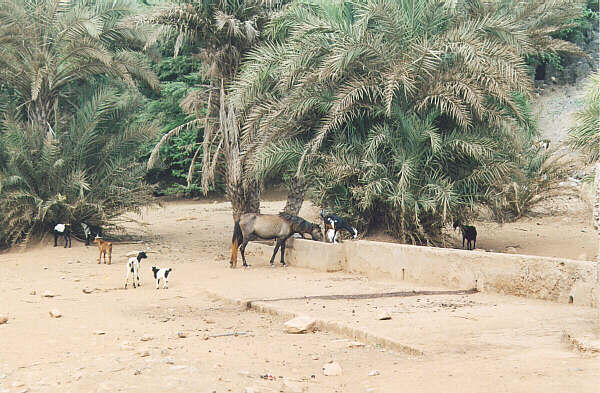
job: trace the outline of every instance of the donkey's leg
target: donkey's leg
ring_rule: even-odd
[[[287,240],[293,235],[290,235],[288,236],[282,240],[281,245],[281,252],[280,250],[281,256],[281,263],[283,267],[287,266],[284,259],[286,244]]]
[[[247,245],[248,245],[249,242],[250,241],[245,239],[242,244],[240,248],[240,252],[242,257],[243,265],[243,266],[247,268],[251,266],[249,264],[248,266],[245,256],[245,250]],[[234,268],[236,267],[232,265],[231,267]]]
[[[286,244],[286,242],[287,238],[282,241],[280,252],[281,256],[281,262],[282,266],[286,267],[286,263],[284,259]]]
[[[270,263],[271,267],[274,267],[274,260],[275,256],[277,253],[281,245],[281,239],[277,239],[276,245],[275,246],[274,251],[270,260]]]
[[[57,241],[58,235],[56,231],[54,231],[54,247],[57,247]]]

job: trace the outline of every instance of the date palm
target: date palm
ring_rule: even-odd
[[[368,173],[381,169],[394,174],[392,164],[401,150],[390,148],[388,160],[365,161],[368,155],[357,153],[348,158],[355,166],[345,165],[343,155],[355,150],[341,143],[340,134],[351,141],[359,123],[364,144],[366,135],[384,138],[382,133],[370,134],[373,129],[399,130],[398,120],[407,117],[417,122],[435,114],[434,124],[439,141],[451,135],[463,135],[456,143],[464,149],[464,155],[455,153],[456,162],[438,168],[437,176],[447,182],[453,170],[469,168],[468,163],[480,162],[461,175],[469,177],[479,173],[486,179],[491,163],[470,156],[478,142],[489,144],[489,138],[502,134],[507,129],[514,133],[523,127],[525,116],[516,98],[530,93],[531,82],[523,57],[528,54],[549,51],[582,54],[573,44],[551,38],[551,34],[568,26],[566,22],[581,9],[581,0],[513,2],[408,0],[402,1],[352,0],[335,2],[320,1],[296,3],[277,15],[267,27],[271,40],[267,44],[252,50],[233,88],[235,104],[242,109],[243,138],[251,165],[260,173],[271,144],[281,145],[283,139],[298,137],[300,141],[308,141],[296,163],[296,175],[300,177],[307,167],[307,161],[317,160],[323,172],[321,179],[340,184],[332,177],[333,165],[323,166],[324,157],[339,157],[337,163],[351,171],[357,170],[370,161]],[[361,190],[361,202],[348,194],[339,196],[338,200],[346,199],[344,206],[372,206],[366,202],[387,191],[380,184],[386,177],[373,176],[367,185],[365,175],[356,173],[349,183],[337,189],[341,193]],[[423,191],[429,190],[411,175],[404,178],[408,190],[417,190],[410,199],[416,204],[424,197],[421,212],[449,217],[440,206],[434,207]],[[439,221],[428,230],[418,229],[418,223],[408,216],[411,226],[399,226],[417,234],[419,242],[428,241],[439,231]],[[406,162],[421,162],[420,158],[428,149],[409,138],[403,143],[413,143],[425,150],[403,152]],[[507,178],[509,172],[506,166],[487,179]],[[452,213],[459,211],[456,207],[474,199],[472,195],[453,204]],[[486,193],[485,188],[474,188],[465,193]],[[333,202],[334,189],[329,189],[327,202]],[[499,151],[497,163],[506,162]],[[441,189],[442,180],[431,183]],[[452,181],[447,188],[456,192]],[[319,201],[327,200],[322,192]]]
[[[594,223],[599,235],[599,241],[598,262],[600,267],[600,73],[597,72],[591,75],[586,85],[586,93],[583,102],[583,108],[576,115],[576,123],[569,131],[570,136],[569,141],[572,148],[579,151],[585,155],[587,161],[591,163],[595,163],[594,198]]]
[[[142,81],[154,89],[158,89],[159,83],[145,58],[140,52],[144,47],[148,32],[126,23],[125,18],[136,12],[135,2],[131,0],[96,1],[76,0],[0,0],[0,85],[14,90],[18,105],[24,109],[27,119],[46,129],[57,128],[61,111],[75,111],[71,103],[76,101],[77,89],[98,75],[119,78],[134,87],[136,79]]]
[[[182,102],[182,106],[186,111],[196,114],[196,119],[168,132],[155,147],[147,164],[151,168],[157,161],[160,147],[185,127],[198,126],[204,129],[203,142],[197,151],[191,164],[188,176],[188,185],[191,181],[196,159],[202,149],[202,188],[208,191],[210,183],[214,184],[215,176],[223,162],[226,181],[226,192],[232,204],[234,218],[245,212],[259,212],[259,191],[257,182],[244,182],[245,162],[245,147],[240,139],[239,120],[235,107],[230,103],[229,92],[230,86],[240,70],[243,58],[249,50],[259,42],[262,30],[272,11],[277,9],[286,1],[264,0],[175,0],[161,7],[157,7],[148,15],[141,17],[142,22],[160,27],[167,32],[176,33],[178,38],[174,49],[176,56],[183,39],[192,40],[203,62],[203,74],[211,82],[205,91],[193,93]]]
[[[141,145],[150,141],[155,135],[155,128],[150,124],[139,124],[131,121],[141,104],[139,95],[105,86],[80,91],[80,98],[74,103],[79,108],[69,119],[51,132],[34,122],[24,121],[20,113],[8,112],[0,124],[0,155],[3,159],[0,168],[0,245],[10,245],[47,232],[53,223],[68,222],[74,224],[84,221],[90,224],[113,227],[123,213],[129,211],[139,212],[141,207],[150,203],[152,187],[144,182],[145,167],[134,160]]]

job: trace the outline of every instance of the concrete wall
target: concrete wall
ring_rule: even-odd
[[[384,277],[426,285],[439,286],[456,289],[468,289],[476,287],[483,292],[506,294],[593,307],[598,307],[597,297],[599,292],[596,282],[596,267],[594,262],[532,256],[425,247],[366,241],[348,241],[335,245],[307,240],[289,239],[286,251],[286,261],[291,265],[323,271],[345,271],[363,274],[373,278]],[[249,263],[267,264],[274,248],[266,244],[249,244],[247,251]],[[274,259],[278,263],[279,255]]]

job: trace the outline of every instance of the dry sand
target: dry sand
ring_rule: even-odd
[[[244,392],[246,387],[254,387],[259,392],[278,392],[285,378],[310,392],[571,392],[595,393],[600,382],[600,362],[597,357],[575,352],[561,341],[563,329],[581,328],[591,332],[596,310],[499,296],[437,297],[359,301],[289,301],[278,304],[290,310],[336,320],[393,337],[424,351],[424,355],[416,357],[374,346],[348,348],[348,336],[324,332],[294,335],[283,333],[284,318],[248,311],[207,294],[207,290],[236,298],[251,299],[289,295],[370,292],[420,287],[338,273],[319,273],[306,270],[258,267],[233,271],[227,268],[232,227],[230,204],[223,202],[168,202],[164,208],[149,210],[141,219],[145,225],[130,224],[130,232],[144,238],[144,244],[115,244],[112,265],[97,265],[97,250],[74,240],[72,249],[52,248],[50,239],[24,250],[16,249],[0,255],[0,315],[8,315],[9,322],[0,326],[0,392]],[[591,229],[582,216],[567,217],[523,221],[500,228],[482,225],[479,247],[499,249],[519,244],[519,252],[575,258],[593,249]],[[124,290],[126,254],[141,248],[150,249],[149,258],[142,261],[142,287]],[[169,290],[155,290],[150,270],[151,265],[174,268]],[[320,369],[329,359],[339,362],[343,370],[342,376],[324,376]],[[378,309],[389,309],[393,317],[391,321],[376,321],[373,317]],[[265,202],[263,212],[276,212],[284,205],[281,201]],[[301,215],[314,218],[317,211],[307,203]],[[62,318],[50,318],[49,310],[60,309]],[[238,336],[210,337],[234,332],[246,333]],[[259,376],[271,373],[276,380],[265,380]],[[95,289],[90,295],[82,292],[83,288]],[[50,290],[55,297],[40,296]],[[375,369],[380,375],[368,376]],[[145,334],[152,339],[140,341]]]

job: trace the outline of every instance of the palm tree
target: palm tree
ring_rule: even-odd
[[[191,183],[196,158],[202,149],[202,188],[206,191],[214,183],[216,171],[220,168],[219,162],[225,163],[226,193],[232,204],[234,218],[238,218],[241,213],[259,210],[259,190],[257,182],[244,182],[245,166],[245,147],[240,139],[239,118],[229,98],[229,87],[239,72],[244,55],[259,42],[262,28],[269,19],[271,12],[279,8],[286,1],[264,0],[252,0],[248,1],[236,0],[176,0],[164,6],[155,8],[150,14],[140,18],[144,23],[161,26],[164,30],[178,33],[174,51],[176,56],[183,39],[193,40],[196,47],[200,49],[199,55],[203,61],[203,73],[210,83],[205,92],[194,92],[182,102],[182,106],[186,111],[196,114],[196,119],[172,130],[164,136],[154,149],[148,163],[148,167],[152,167],[158,159],[160,146],[186,127],[197,126],[204,128],[203,142],[196,152],[191,164],[187,184]]]
[[[586,156],[586,160],[591,163],[596,163],[594,187],[595,192],[594,205],[594,224],[598,232],[599,238],[598,262],[600,265],[600,71],[591,75],[586,85],[586,91],[583,108],[576,115],[576,125],[569,130],[570,137],[569,142],[572,148],[581,152]]]
[[[27,119],[46,129],[54,130],[62,119],[61,111],[73,111],[72,102],[76,100],[77,89],[97,76],[116,77],[135,87],[135,80],[142,81],[154,89],[158,89],[159,83],[145,58],[140,52],[144,47],[148,32],[125,22],[125,18],[136,12],[135,2],[131,0],[98,1],[92,2],[80,0],[0,0],[0,85],[14,90],[18,106],[24,108]]]
[[[550,38],[550,34],[568,26],[565,21],[576,15],[581,6],[581,1],[567,0],[549,3],[539,0],[528,2],[497,2],[463,1],[442,3],[431,0],[398,1],[350,0],[335,3],[320,1],[296,3],[274,18],[267,28],[271,41],[251,52],[235,83],[233,97],[238,107],[242,108],[243,139],[252,166],[261,161],[260,150],[281,139],[310,135],[297,165],[296,175],[301,176],[307,162],[334,150],[336,135],[345,130],[348,139],[360,121],[366,133],[376,125],[398,130],[393,114],[424,120],[436,113],[435,126],[444,137],[461,132],[476,136],[495,135],[509,126],[514,133],[522,126],[524,115],[515,98],[530,93],[531,83],[523,58],[525,54],[552,51],[581,54],[580,50],[572,44]],[[375,178],[371,186],[373,193],[383,192]],[[471,155],[469,143],[457,142]],[[453,168],[441,168],[444,177]],[[357,175],[352,181],[352,188],[360,181]],[[386,163],[376,162],[375,169]]]
[[[0,243],[10,245],[48,231],[53,223],[68,222],[74,224],[84,221],[89,224],[113,227],[123,213],[129,211],[139,212],[141,207],[150,203],[152,187],[144,183],[145,167],[134,159],[141,145],[150,141],[154,136],[156,131],[152,124],[135,123],[131,121],[142,102],[139,95],[104,85],[81,91],[79,99],[74,103],[78,108],[75,114],[66,122],[50,132],[35,122],[23,121],[21,113],[9,112],[0,124],[0,153],[3,163],[0,168]]]

